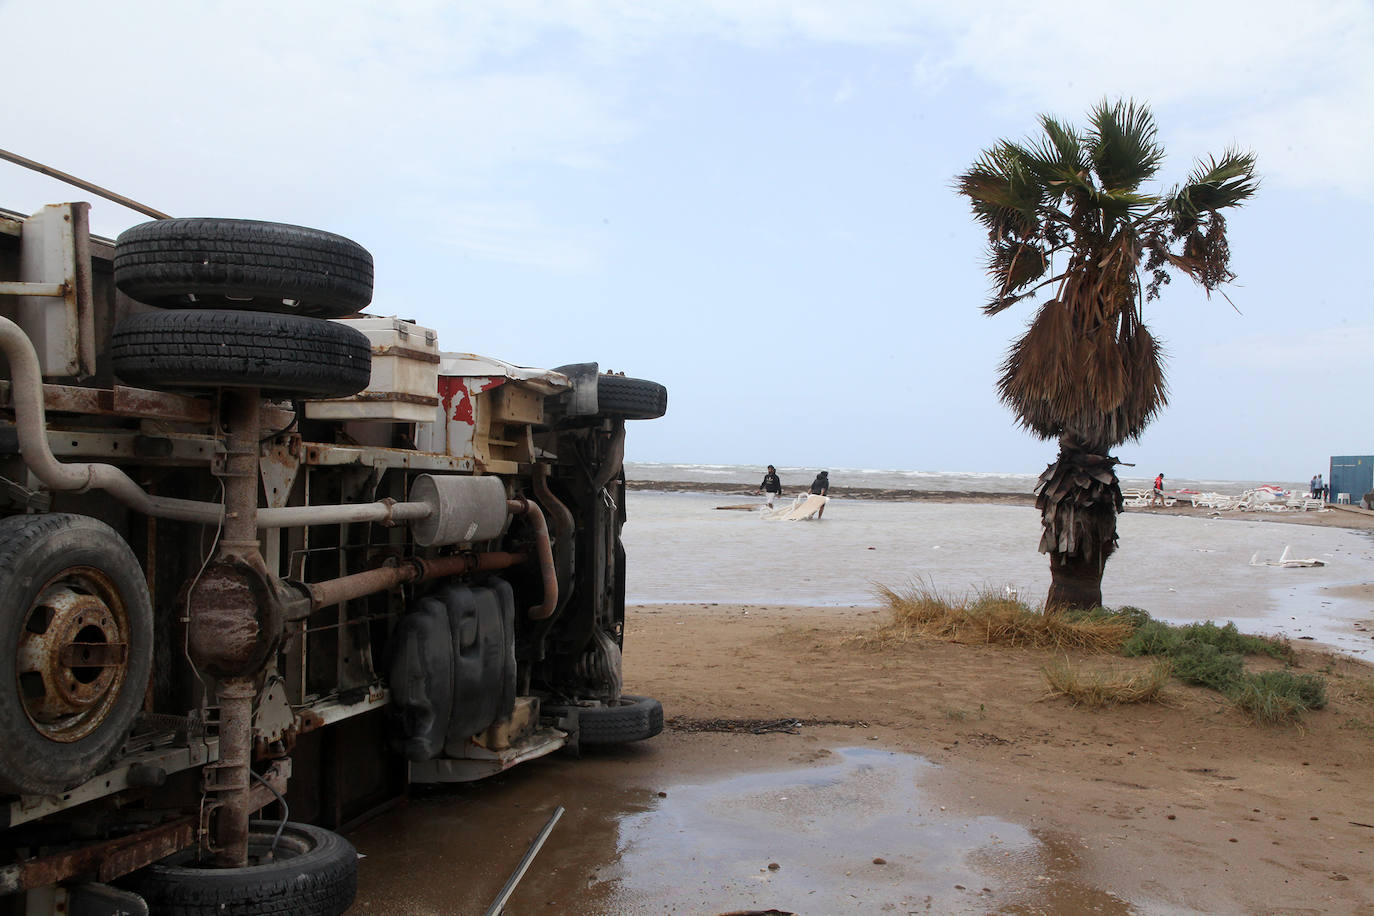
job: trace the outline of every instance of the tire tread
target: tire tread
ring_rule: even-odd
[[[295,225],[247,220],[192,218],[149,222],[132,227],[118,237],[114,259],[116,285],[122,292],[141,302],[162,307],[233,307],[338,318],[358,311],[371,302],[374,272],[371,255],[357,243],[338,235]]]
[[[663,416],[667,410],[667,388],[661,384],[649,380],[611,375],[599,375],[597,379],[597,396],[598,414],[627,419],[655,419]]]
[[[366,337],[347,325],[299,316],[230,311],[173,310],[132,315],[119,324],[112,335],[110,351],[114,372],[129,383],[154,389],[203,388],[217,386],[262,388],[266,393],[314,397],[344,397],[366,388],[371,376],[371,347]]]

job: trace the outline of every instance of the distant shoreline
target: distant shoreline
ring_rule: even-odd
[[[898,501],[969,502],[1034,506],[1035,494],[1030,492],[1022,493],[952,490],[934,490],[832,486],[829,493],[833,497],[866,500]],[[627,480],[626,485],[629,490],[712,493],[727,496],[750,496],[758,494],[757,488],[735,483],[720,483],[700,481],[665,481]],[[784,499],[807,492],[806,488],[799,488],[784,492]]]
[[[1170,507],[1130,507],[1126,512],[1234,520],[1257,521],[1350,528],[1374,533],[1374,513],[1349,506],[1329,506],[1324,511],[1244,512],[1234,510],[1222,511],[1205,507],[1195,507],[1183,500]],[[829,493],[833,497],[861,500],[904,502],[927,502],[1035,506],[1035,493],[887,488],[871,488],[832,486]],[[727,482],[626,480],[626,489],[638,491],[687,492],[719,495],[733,498],[758,496],[757,487]],[[784,501],[808,490],[800,487],[784,490]]]

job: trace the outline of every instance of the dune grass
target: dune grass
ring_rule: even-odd
[[[1071,666],[1067,660],[1061,660],[1042,669],[1053,695],[1065,697],[1075,704],[1098,708],[1129,704],[1159,702],[1162,698],[1162,691],[1171,679],[1171,664],[1166,660],[1157,660],[1149,669],[1138,671],[1123,671],[1115,668],[1090,670]]]
[[[1220,626],[1211,621],[1175,626],[1151,619],[1146,611],[1131,607],[1082,611],[1034,608],[1012,596],[983,590],[954,600],[918,582],[899,591],[879,585],[877,595],[889,612],[889,620],[865,641],[886,647],[924,638],[960,643],[1118,654],[1131,658],[1151,655],[1157,661],[1149,670],[1135,672],[1074,670],[1065,661],[1042,669],[1052,692],[1091,708],[1159,700],[1164,685],[1172,678],[1221,692],[1241,711],[1260,724],[1295,722],[1304,712],[1326,707],[1326,680],[1319,675],[1292,673],[1295,655],[1290,644],[1282,638],[1241,634],[1233,622]],[[1262,656],[1285,662],[1283,670],[1247,672],[1245,656]]]
[[[879,642],[901,643],[917,638],[931,638],[960,643],[1115,652],[1137,626],[1128,615],[1119,615],[1099,609],[1091,613],[1037,610],[1014,598],[989,592],[974,593],[958,600],[950,599],[921,584],[914,584],[899,592],[879,586],[878,596],[890,613],[889,622],[876,634]]]
[[[1225,692],[1237,707],[1258,722],[1266,724],[1279,724],[1296,721],[1307,711],[1321,709],[1327,704],[1325,679],[1317,675],[1294,673],[1287,669],[1245,674]]]

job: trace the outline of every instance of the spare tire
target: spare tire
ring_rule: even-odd
[[[597,376],[597,414],[601,416],[624,419],[655,419],[663,416],[667,409],[667,391],[665,386],[653,381],[616,375],[605,374]]]
[[[622,744],[654,737],[662,731],[664,723],[663,709],[659,701],[654,698],[624,694],[612,704],[593,706],[544,705],[544,714],[562,718],[576,714],[578,745],[585,746]]]
[[[334,398],[352,395],[367,387],[371,376],[371,344],[366,336],[346,324],[305,317],[242,311],[169,310],[131,315],[116,326],[111,339],[110,354],[114,373],[129,384],[156,390],[202,390],[219,387],[260,388],[265,396],[296,398]]]
[[[345,237],[306,227],[251,220],[194,218],[151,221],[133,227],[118,235],[113,262],[116,287],[135,300],[160,307],[231,308],[339,318],[355,313],[371,303],[373,284],[373,259],[365,248]]]
[[[248,846],[250,865],[238,869],[196,865],[193,849],[186,850],[136,872],[120,882],[146,900],[150,913],[171,916],[338,916],[350,907],[356,894],[357,852],[348,841],[328,829],[287,821],[273,847],[279,822],[253,821],[250,827]]]

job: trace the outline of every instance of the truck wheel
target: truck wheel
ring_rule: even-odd
[[[367,386],[371,372],[371,346],[364,334],[344,324],[306,317],[241,311],[173,310],[131,315],[115,326],[110,351],[114,373],[130,384],[157,390],[200,390],[217,387],[260,387],[265,395],[298,398],[327,398],[353,395]]]
[[[373,287],[373,260],[368,251],[349,239],[328,232],[292,225],[248,220],[195,218],[152,221],[135,226],[118,235],[113,262],[116,287],[135,300],[160,307],[233,308],[338,318],[355,313],[371,303]]]
[[[664,719],[662,706],[658,700],[649,697],[622,695],[619,700],[608,706],[544,706],[546,713],[562,717],[575,710],[578,724],[578,743],[583,746],[622,744],[650,738],[662,732]]]
[[[142,568],[125,541],[105,523],[79,514],[13,516],[0,521],[0,635],[6,648],[0,652],[0,791],[24,794],[60,793],[95,775],[123,744],[142,706],[153,657],[153,612]]]
[[[252,821],[248,839],[249,866],[239,868],[217,868],[195,862],[195,849],[186,850],[132,874],[121,883],[142,896],[149,906],[149,916],[336,916],[346,911],[356,896],[357,852],[345,838],[323,828],[292,822],[286,823],[273,852],[273,843],[279,821]]]
[[[612,375],[599,375],[597,379],[597,411],[600,416],[627,419],[655,419],[663,416],[667,409],[667,387],[653,381]]]

